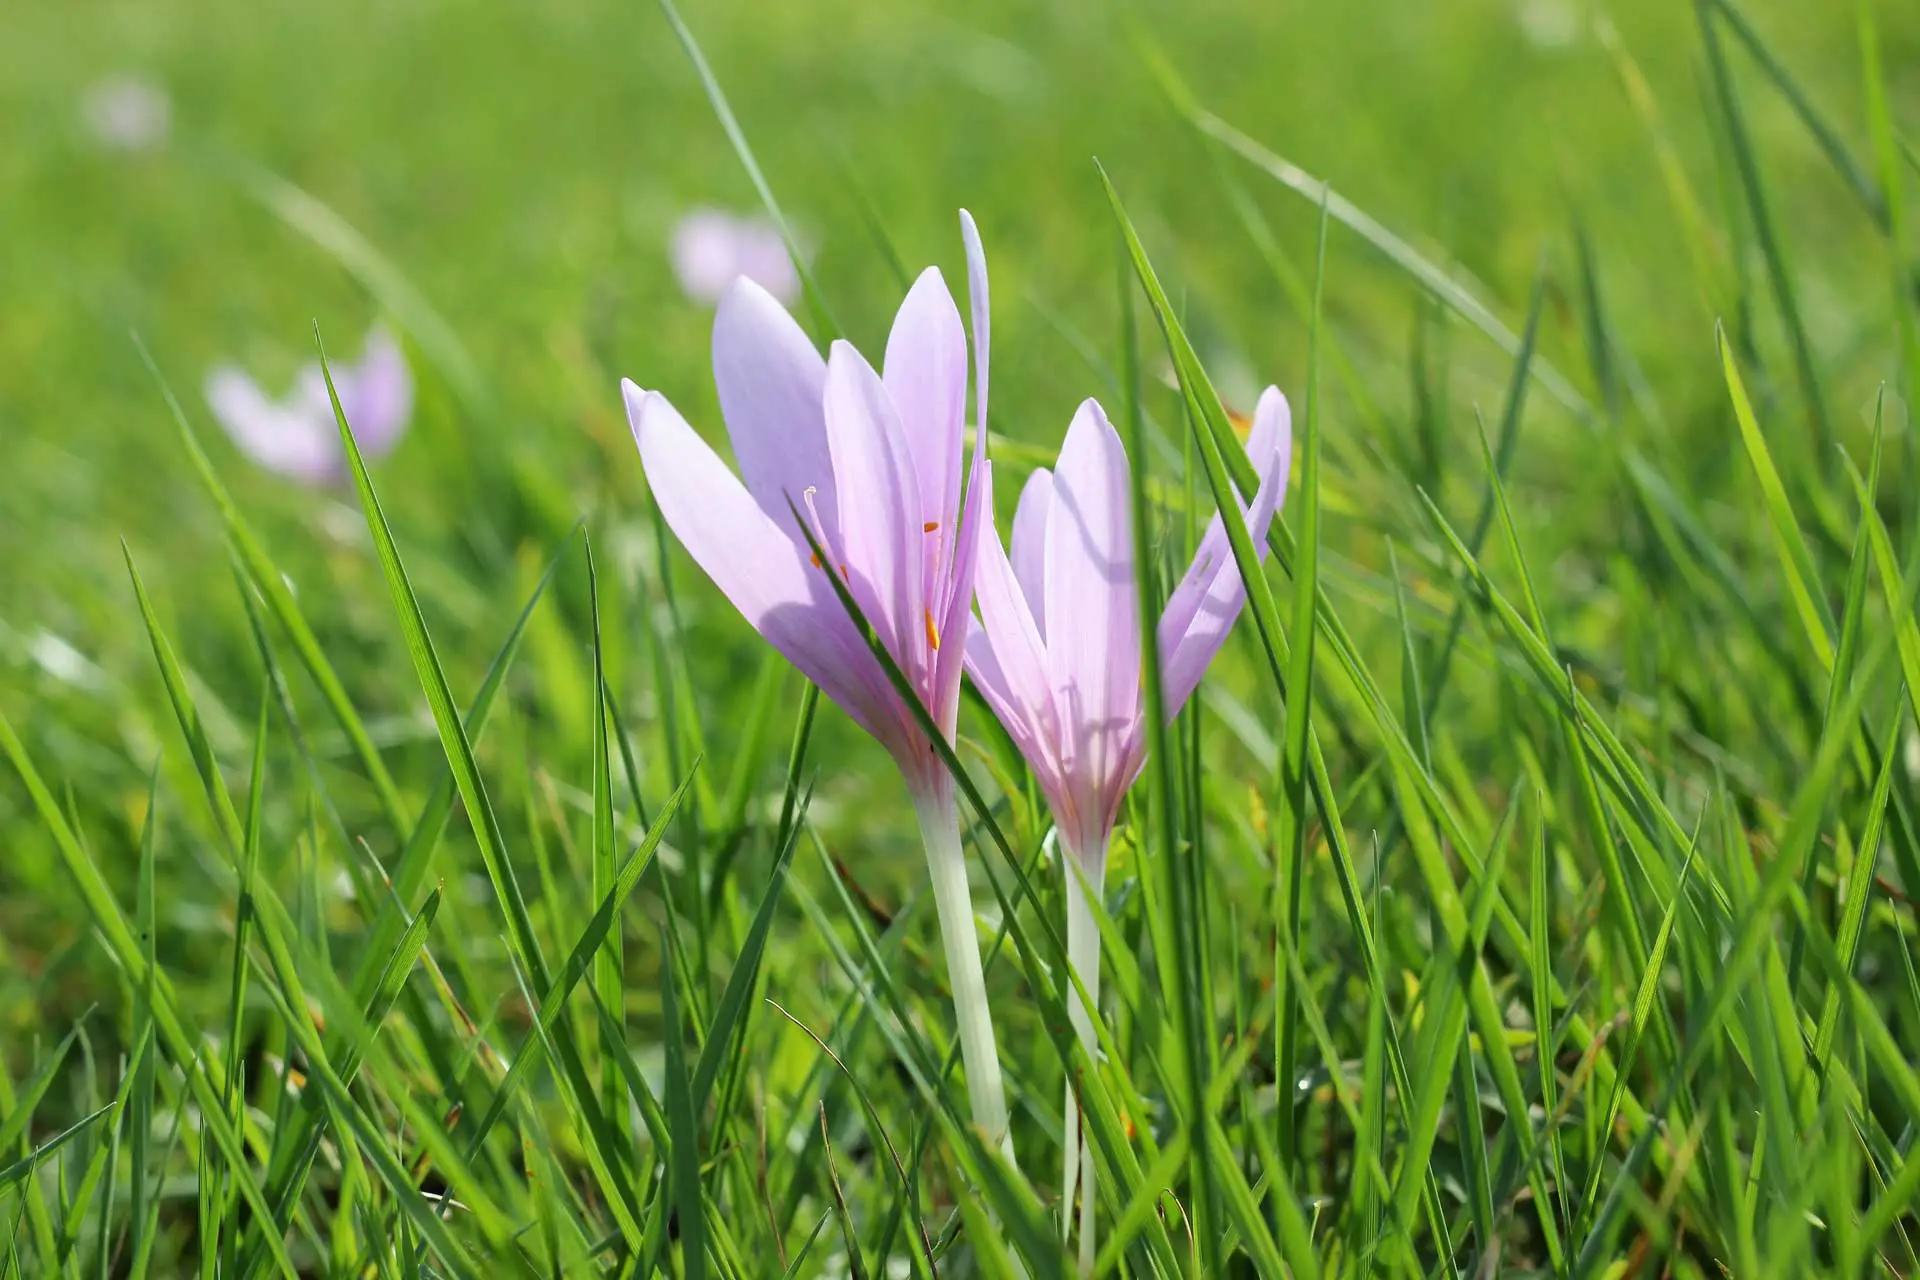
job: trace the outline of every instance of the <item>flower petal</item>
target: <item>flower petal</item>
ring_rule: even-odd
[[[1040,724],[1036,722],[1031,705],[1016,691],[989,633],[978,620],[971,620],[965,646],[966,669],[997,720],[1007,732],[1050,799],[1062,789],[1063,784],[1052,747]]]
[[[1055,707],[1062,719],[1062,768],[1088,785],[1104,788],[1122,764],[1125,732],[1139,713],[1140,649],[1128,464],[1120,439],[1095,400],[1083,402],[1066,436],[1053,477],[1053,494],[1045,532],[1045,613],[1048,624],[1047,660]]]
[[[782,530],[791,526],[790,503],[799,503],[806,488],[813,487],[828,541],[837,540],[835,485],[822,408],[826,365],[798,324],[768,292],[750,280],[740,278],[727,293],[716,314],[713,343],[714,376],[725,423],[746,487],[760,507]]]
[[[1039,742],[1051,743],[1056,739],[1058,726],[1046,649],[1023,598],[1017,578],[996,529],[990,524],[982,529],[975,597],[981,614],[976,632],[990,648],[1008,701]],[[978,644],[970,637],[967,650],[969,669],[973,667]],[[1008,715],[995,708],[1003,723],[1008,723]]]
[[[1193,562],[1167,603],[1157,630],[1163,675],[1162,682],[1165,711],[1170,718],[1179,712],[1222,645],[1246,599],[1245,583],[1234,560],[1222,517],[1216,514],[1203,536]],[[1285,497],[1292,454],[1290,410],[1283,393],[1270,386],[1259,400],[1247,448],[1260,479],[1252,505],[1244,511],[1255,548],[1264,561],[1269,524]]]
[[[927,610],[922,562],[917,480],[898,414],[879,376],[850,343],[836,341],[829,358],[824,399],[826,431],[838,493],[839,541],[831,546],[844,563],[853,592],[868,619],[910,679],[922,688],[928,671],[930,615]]]
[[[330,407],[324,413],[301,397],[292,407],[271,401],[249,375],[232,366],[221,366],[210,372],[203,390],[211,411],[238,447],[264,468],[304,482],[321,483],[339,476],[344,464],[343,452]]]
[[[1046,531],[1053,494],[1053,474],[1047,468],[1037,468],[1030,476],[1022,491],[1012,525],[1012,569],[1033,619],[1037,633],[1044,639],[1046,635],[1045,595]]]
[[[990,346],[990,300],[984,252],[977,227],[970,213],[963,209],[959,213],[968,266],[970,305],[972,322],[975,369],[975,423],[979,431],[976,448],[984,447],[988,402],[988,377]]]
[[[805,565],[791,537],[756,505],[740,481],[664,396],[623,380],[622,389],[630,424],[652,492],[669,526],[703,570],[755,628],[764,632],[767,620],[779,610],[806,606],[811,599]]]
[[[377,328],[369,333],[361,360],[348,371],[347,385],[340,387],[343,404],[363,456],[370,460],[391,451],[408,424],[413,401],[413,383],[405,357],[398,343],[383,329]]]
[[[959,313],[937,267],[922,272],[899,309],[885,351],[883,382],[901,418],[919,489],[918,516],[928,536],[924,539],[930,553],[953,541],[959,504],[967,372],[967,347]],[[929,554],[929,572],[939,559]]]
[[[671,262],[682,289],[696,302],[717,303],[740,276],[750,279],[784,303],[799,297],[800,285],[797,269],[777,225],[761,216],[738,216],[711,208],[697,208],[686,213],[673,228],[670,249]]]
[[[653,494],[667,522],[694,560],[756,630],[859,724],[877,737],[897,716],[889,709],[890,687],[819,570],[810,570],[793,538],[767,516],[725,464],[664,397],[623,380],[622,389],[630,423]]]
[[[937,632],[929,637],[937,651],[934,658],[935,716],[951,736],[957,724],[959,687],[967,645],[960,640],[971,631],[971,614],[983,539],[990,534],[997,540],[993,527],[992,469],[984,448],[975,448],[964,504],[955,535],[953,562],[943,582],[936,580],[935,591],[929,595],[928,604],[937,618]]]

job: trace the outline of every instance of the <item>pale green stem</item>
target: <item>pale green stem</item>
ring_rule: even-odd
[[[914,805],[923,836],[942,936],[974,1123],[1012,1164],[1013,1154],[1004,1087],[986,993],[981,956],[952,786],[944,781],[930,793],[914,796]]]
[[[1102,895],[1108,839],[1104,833],[1093,848],[1074,849],[1063,840],[1066,899],[1068,960],[1093,1006],[1098,1004],[1100,979],[1100,937],[1088,894]],[[1066,1142],[1064,1158],[1062,1222],[1064,1232],[1077,1181],[1081,1198],[1078,1257],[1081,1274],[1092,1275],[1096,1258],[1095,1193],[1095,1166],[1090,1137],[1081,1125],[1074,1081],[1068,1078],[1064,1106]],[[1069,994],[1069,1018],[1090,1060],[1097,1060],[1098,1048],[1093,1026],[1094,1009],[1080,1000],[1077,992]]]

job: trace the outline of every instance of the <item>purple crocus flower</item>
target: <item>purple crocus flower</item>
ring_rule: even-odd
[[[687,551],[760,634],[893,755],[909,788],[926,843],[975,1119],[990,1139],[1006,1143],[1007,1113],[989,1016],[951,776],[849,617],[827,576],[839,575],[946,739],[954,737],[981,528],[990,526],[990,472],[983,448],[976,447],[963,510],[960,496],[969,353],[960,314],[938,269],[929,267],[913,285],[896,316],[880,372],[843,340],[823,360],[800,327],[763,286],[737,279],[720,304],[714,326],[713,364],[721,410],[742,475],[737,477],[662,395],[623,381],[626,409],[655,501]],[[989,309],[984,259],[974,222],[962,211],[973,313],[976,423],[986,421]],[[798,522],[804,519],[827,556],[816,557]]]
[[[741,276],[752,281],[782,303],[790,303],[800,295],[800,279],[779,228],[766,217],[737,215],[718,209],[698,208],[684,215],[675,226],[670,246],[673,269],[682,289],[694,300],[709,305],[720,302]]]
[[[208,375],[204,393],[213,414],[237,445],[260,466],[292,479],[314,485],[340,482],[349,472],[322,370],[316,361],[301,368],[290,394],[276,401],[249,375],[233,365],[219,365]],[[399,344],[382,328],[370,331],[358,363],[332,365],[334,385],[362,456],[370,462],[390,452],[408,425],[413,397],[412,378]]]
[[[1058,836],[1084,876],[1067,869],[1068,957],[1090,996],[1098,1000],[1099,938],[1085,892],[1102,889],[1107,850],[1120,804],[1144,764],[1146,741],[1128,461],[1118,435],[1095,400],[1082,403],[1066,435],[1055,470],[1036,469],[1021,494],[1013,525],[1011,558],[991,524],[983,532],[977,599],[980,614],[967,639],[967,668],[974,682],[1027,761],[1052,809]],[[1218,514],[1202,537],[1193,562],[1165,605],[1157,630],[1165,711],[1173,717],[1193,693],[1245,602],[1245,587]],[[1266,532],[1285,494],[1291,458],[1290,412],[1284,395],[1270,386],[1258,402],[1247,447],[1260,482],[1244,515],[1263,556]],[[1093,1258],[1091,1149],[1082,1145],[1078,1164],[1083,1182],[1081,1245],[1083,1260]],[[1090,1011],[1075,999],[1068,1010],[1089,1053],[1094,1049]],[[1066,1148],[1063,1205],[1073,1200],[1075,1142]],[[1065,1105],[1069,1134],[1077,1127],[1071,1084]]]

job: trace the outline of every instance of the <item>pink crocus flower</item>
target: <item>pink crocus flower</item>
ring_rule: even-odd
[[[1099,938],[1085,893],[1102,891],[1108,846],[1121,802],[1143,767],[1146,745],[1142,660],[1128,461],[1120,439],[1096,401],[1082,403],[1066,435],[1055,470],[1036,469],[1022,491],[1013,525],[1011,558],[991,524],[984,530],[977,590],[979,617],[967,639],[967,668],[976,686],[1024,755],[1051,807],[1060,840],[1080,869],[1067,868],[1068,958],[1093,1000],[1099,990]],[[1172,718],[1192,695],[1245,602],[1245,585],[1230,549],[1223,520],[1217,513],[1203,536],[1191,566],[1170,596],[1157,626],[1164,710]],[[1291,458],[1290,412],[1283,393],[1270,386],[1258,401],[1247,447],[1260,483],[1244,516],[1262,556],[1267,529],[1285,494]],[[1078,1165],[1084,1183],[1080,1240],[1083,1260],[1093,1258],[1092,1150],[1081,1143]],[[1069,1014],[1090,1054],[1095,1048],[1090,1009],[1072,999]],[[1075,1142],[1066,1144],[1063,1204],[1071,1204],[1075,1179]],[[1067,1132],[1078,1128],[1071,1083],[1066,1098]]]
[[[318,362],[310,362],[301,369],[289,394],[275,401],[248,374],[233,365],[220,365],[209,373],[204,394],[215,417],[238,446],[263,468],[304,483],[317,485],[344,481],[349,471],[323,374]],[[409,422],[413,396],[412,378],[399,344],[382,328],[370,331],[358,363],[332,365],[334,385],[362,456],[370,462],[393,449]]]
[[[777,226],[766,217],[738,215],[712,208],[697,208],[682,216],[673,230],[670,252],[674,272],[683,290],[695,301],[711,305],[721,301],[741,276],[752,281],[783,304],[798,299],[801,281],[787,246]]]
[[[721,410],[741,472],[738,478],[662,395],[623,381],[626,409],[655,501],[687,551],[760,634],[893,755],[908,786],[925,839],[975,1120],[991,1139],[1006,1145],[1007,1112],[986,997],[951,776],[850,618],[827,575],[838,574],[948,743],[954,738],[980,531],[990,525],[990,472],[983,448],[976,447],[963,508],[960,497],[969,353],[960,314],[938,269],[929,267],[914,284],[896,315],[880,372],[843,340],[823,360],[800,327],[765,288],[749,279],[736,280],[720,304],[714,325],[713,364]],[[975,422],[985,422],[989,336],[986,268],[976,229],[963,210],[974,331]],[[803,518],[827,555],[817,558],[800,526]]]

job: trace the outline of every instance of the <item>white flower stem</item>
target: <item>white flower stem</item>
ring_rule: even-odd
[[[915,795],[914,802],[924,841],[940,925],[973,1118],[991,1145],[998,1145],[1011,1164],[1013,1153],[1005,1094],[985,986],[981,956],[952,786],[945,782],[926,794]]]
[[[1076,992],[1068,994],[1069,1019],[1090,1059],[1098,1059],[1098,1044],[1093,1028],[1093,1007],[1098,1003],[1100,980],[1100,937],[1088,894],[1102,894],[1107,847],[1104,835],[1095,848],[1077,849],[1067,846],[1064,861],[1068,960],[1093,1006],[1083,1003]],[[1064,1106],[1066,1137],[1063,1168],[1062,1227],[1066,1228],[1077,1181],[1081,1198],[1078,1257],[1081,1273],[1091,1276],[1096,1259],[1095,1166],[1090,1137],[1081,1125],[1074,1081],[1068,1078]]]

